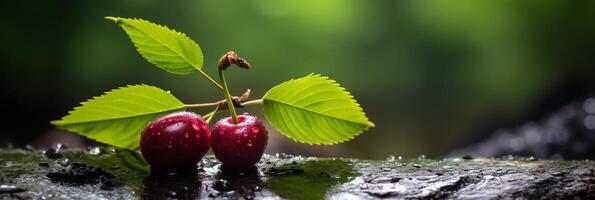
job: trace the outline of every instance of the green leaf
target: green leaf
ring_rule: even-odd
[[[188,74],[201,69],[203,64],[203,55],[201,50],[197,43],[184,34],[168,28],[164,26],[155,24],[142,19],[132,19],[113,17],[104,17],[107,19],[113,21],[122,27],[128,35],[140,54],[151,63],[168,72],[175,74]]]
[[[119,147],[133,150],[138,149],[141,133],[147,124],[161,116],[171,112],[184,109],[184,104],[171,94],[156,87],[145,85],[134,85],[123,87],[107,92],[103,95],[89,100],[81,104],[60,120],[52,121],[52,124],[100,142]]]
[[[334,81],[322,76],[312,74],[305,77],[285,82],[270,89],[263,97],[263,106],[266,117],[276,129],[295,141],[311,144],[334,144],[343,142],[351,139],[369,128],[375,126],[368,119],[360,106],[347,91]]]

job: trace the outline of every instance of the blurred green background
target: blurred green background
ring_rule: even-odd
[[[92,1],[5,1],[0,4],[2,25],[0,55],[3,121],[0,130],[0,142],[22,145],[34,142],[44,135],[55,131],[47,122],[59,118],[79,102],[113,88],[129,84],[143,83],[164,88],[188,103],[211,102],[223,97],[198,75],[179,76],[166,73],[153,66],[138,55],[125,33],[118,26],[104,20],[103,16],[138,17],[165,25],[185,33],[199,43],[205,56],[205,72],[215,75],[216,60],[228,50],[235,50],[254,66],[248,71],[233,69],[227,76],[233,92],[237,94],[251,87],[253,99],[260,97],[271,87],[284,81],[314,72],[329,76],[351,91],[376,126],[353,140],[336,146],[311,146],[294,143],[272,130],[268,151],[328,156],[346,156],[364,158],[384,158],[390,154],[412,157],[422,154],[432,157],[439,156],[454,148],[477,140],[500,128],[513,128],[520,123],[537,119],[544,114],[566,103],[595,94],[595,1],[525,1],[505,0],[483,1],[460,0],[406,1],[310,0],[288,1],[260,0],[232,1],[162,1],[152,0]],[[258,114],[260,109],[245,109]]]

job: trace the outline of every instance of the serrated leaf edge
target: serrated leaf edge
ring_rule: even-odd
[[[176,29],[170,28],[165,25],[158,24],[141,18],[130,18],[114,17],[108,16],[104,19],[112,21],[121,26],[122,23],[125,23],[126,20],[133,20],[145,22],[159,27],[164,28],[167,30],[172,31],[178,35],[179,35],[190,41],[200,49],[202,50],[198,44],[198,43],[193,40],[188,36],[185,33],[177,31]],[[184,55],[175,50],[168,45],[164,44],[160,42],[160,44],[166,47],[170,50],[174,52],[184,59],[186,63],[187,63],[195,69],[197,70],[201,70],[202,66],[197,66],[195,65]],[[137,45],[136,43],[132,42],[136,49],[138,52],[142,54],[140,49]],[[155,65],[159,64],[154,62],[148,59],[145,59],[149,62]],[[150,35],[143,31],[143,30],[136,28],[132,26],[134,28],[148,35]],[[190,74],[188,73],[179,73],[171,72],[169,73],[180,74]],[[132,41],[132,37],[128,34],[127,35],[131,41]],[[159,40],[153,39],[154,40],[159,42]]]
[[[266,99],[268,92],[263,96],[263,100],[266,101],[273,101],[293,107],[322,115],[327,117],[334,118],[340,120],[364,125],[368,127],[375,127],[375,124],[369,120],[360,104],[355,100],[354,96],[343,87],[334,80],[329,78],[328,76],[323,76],[320,74],[314,74],[312,73],[308,75],[297,79],[300,79],[310,77],[320,78],[330,82],[335,86],[337,87],[348,96],[350,101],[356,105],[357,105],[358,111],[362,112],[363,116],[363,117],[367,122],[368,123],[364,123],[359,121],[347,120],[328,115],[303,108],[297,107],[289,104],[285,102],[275,101],[277,100]],[[288,82],[298,80],[296,79],[291,79],[282,83],[283,84],[284,84]]]
[[[145,86],[163,90],[157,87],[144,84],[136,84],[134,85],[128,85],[119,87],[105,92],[101,95],[90,98],[83,102],[78,106],[69,111],[68,114],[63,117],[59,120],[50,121],[50,124],[57,126],[66,126],[74,124],[80,124],[98,122],[113,120],[128,118],[139,117],[139,116],[156,114],[171,111],[179,110],[183,110],[184,106],[174,109],[169,109],[152,112],[133,115],[122,117],[111,118],[99,120],[76,121],[69,123],[64,122],[63,119],[79,109],[83,108],[86,103],[97,100],[102,98],[106,95],[108,95],[118,90],[134,87],[140,87]]]
[[[349,96],[351,101],[356,104],[359,111],[363,113],[363,118],[366,119],[367,123],[363,123],[361,122],[342,119],[338,118],[334,116],[330,116],[325,114],[316,112],[306,109],[298,107],[282,102],[264,98],[268,95],[268,91],[263,97],[263,101],[273,101],[285,105],[299,109],[301,109],[315,113],[327,117],[337,119],[343,121],[364,125],[364,129],[342,140],[330,142],[317,142],[303,141],[299,139],[294,136],[290,136],[289,134],[284,133],[284,135],[294,141],[310,145],[333,145],[338,144],[352,140],[352,139],[373,127],[375,127],[375,124],[369,120],[360,104],[357,102],[352,94],[339,84],[338,84],[336,80],[331,79],[327,76],[323,76],[320,74],[311,73],[308,75],[303,77],[297,78],[293,78],[289,80],[280,84],[282,84],[299,79],[310,77],[315,77],[324,79],[331,82],[336,86],[343,92],[344,92]],[[269,118],[267,113],[263,112],[268,121]],[[283,133],[283,131],[276,129],[278,131]],[[270,120],[269,123],[273,124]]]

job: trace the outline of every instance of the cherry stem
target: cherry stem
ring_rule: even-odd
[[[207,74],[203,71],[202,70],[198,70],[199,74],[201,75],[216,87],[220,90],[223,91],[223,87]]]
[[[204,115],[203,114],[203,118],[206,118],[206,123],[209,124],[211,120],[214,116],[215,115],[220,111],[222,111],[218,105],[213,111],[208,113]],[[258,99],[256,100],[248,101],[244,103],[242,103],[242,106],[251,105],[257,105],[262,104],[263,100],[262,99]],[[202,105],[213,104],[211,103],[206,103]],[[197,103],[196,105],[198,105]]]
[[[231,97],[230,92],[227,85],[224,74],[224,69],[219,68],[218,70],[221,83],[222,83],[223,88],[223,92],[225,96],[228,108],[230,112],[234,124],[237,124],[238,122],[236,110]]]
[[[207,114],[204,115],[204,117],[207,117],[206,122],[207,124],[211,124],[210,123],[212,119],[215,115],[216,114],[217,114],[219,107],[215,107],[215,109],[211,112]]]

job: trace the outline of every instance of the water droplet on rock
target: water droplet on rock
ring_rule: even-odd
[[[55,145],[55,149],[58,151],[60,151],[62,149],[67,149],[67,146],[63,144],[59,143]]]
[[[101,153],[101,151],[99,147],[93,147],[95,148],[91,148],[89,151],[89,154],[93,155],[97,155]]]
[[[65,167],[69,165],[69,159],[65,159],[67,158],[63,159],[57,161],[60,165]]]
[[[28,144],[24,146],[24,149],[28,151],[34,151],[35,149],[32,145]]]
[[[395,161],[395,156],[393,155],[389,155],[386,159],[386,161]]]
[[[45,156],[51,159],[56,159],[61,158],[64,156],[58,151],[60,150],[54,149],[49,149],[44,152],[44,154]]]
[[[168,194],[168,196],[172,198],[176,198],[177,197],[177,193],[173,191],[169,191]]]
[[[555,171],[550,173],[552,176],[564,176],[564,173],[558,171]]]
[[[422,154],[423,155],[418,156],[418,160],[426,160],[426,155]]]

